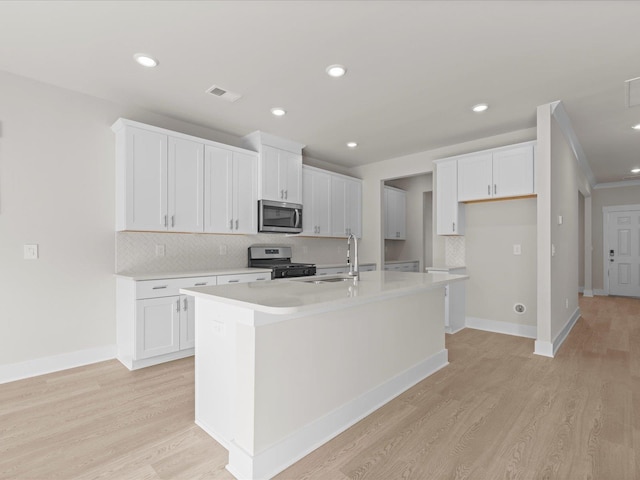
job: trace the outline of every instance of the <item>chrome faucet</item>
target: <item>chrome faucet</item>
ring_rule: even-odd
[[[357,237],[353,234],[349,234],[347,241],[348,242],[347,251],[347,262],[349,265],[349,270],[348,275],[354,278],[355,281],[359,280],[359,273],[358,250]],[[352,238],[354,243],[354,259],[352,263],[350,253],[351,249],[351,242]]]

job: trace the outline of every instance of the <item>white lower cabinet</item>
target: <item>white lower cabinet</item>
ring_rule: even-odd
[[[200,286],[217,285],[217,276],[196,277],[146,280],[139,281],[121,277],[117,278],[116,299],[117,333],[117,358],[128,368],[132,370],[188,356],[193,355],[195,342],[195,297],[179,294],[179,289]]]
[[[395,262],[385,263],[384,270],[391,271],[414,272],[419,272],[419,261],[409,261],[405,262]]]
[[[445,288],[445,333],[455,333],[466,327],[466,281],[447,284]],[[425,269],[429,273],[439,274],[438,273],[462,275],[466,274],[466,267],[445,267],[441,268],[433,267],[429,267]]]
[[[138,300],[136,304],[135,341],[135,360],[139,360],[180,351],[180,336],[181,296],[166,297]]]
[[[239,274],[223,275],[217,276],[217,285],[231,284],[236,283],[245,283],[271,280],[270,273],[260,273],[256,274]]]
[[[320,267],[316,269],[316,275],[320,276],[329,275],[336,275],[345,274],[349,272],[349,264],[344,264],[346,265],[335,267]],[[362,264],[358,266],[360,272],[371,271],[376,271],[376,264]]]

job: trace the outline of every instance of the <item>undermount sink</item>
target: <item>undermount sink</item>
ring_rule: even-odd
[[[344,282],[353,280],[354,277],[346,276],[348,277],[342,276],[336,277],[321,278],[305,279],[296,279],[296,281],[307,283],[311,283],[318,284],[327,283]]]

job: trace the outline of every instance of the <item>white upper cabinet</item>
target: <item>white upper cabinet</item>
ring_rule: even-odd
[[[532,143],[512,147],[508,147],[492,151],[483,152],[458,158],[458,201],[462,202],[469,201],[522,196],[534,194],[534,148]]]
[[[331,180],[331,226],[332,236],[343,237],[353,234],[357,237],[361,237],[362,233],[362,184],[361,180],[338,175],[332,175]]]
[[[457,162],[458,167],[457,184],[457,200],[461,201],[491,198],[493,189],[493,172],[492,174],[493,155],[489,153],[460,158]]]
[[[167,197],[167,135],[132,127],[116,131],[117,139],[117,229],[124,230],[158,231],[167,230],[168,226]]]
[[[436,162],[436,233],[439,235],[464,235],[464,205],[458,202],[458,162],[454,160]]]
[[[248,148],[258,151],[259,155],[258,166],[258,199],[303,204],[302,189],[302,151],[304,145],[274,136],[263,132],[257,131],[244,137],[244,141]]]
[[[204,200],[203,189],[204,185],[203,174],[204,144],[188,140],[170,137],[168,139],[168,230],[183,232],[203,232],[203,212]]]
[[[195,233],[205,231],[223,231],[222,226],[218,230],[217,221],[233,222],[233,232],[225,229],[225,233],[256,233],[257,211],[257,153],[120,118],[111,128],[116,134],[116,230],[147,231],[169,231]],[[232,176],[212,179],[210,170],[208,182],[205,182],[205,148],[211,148],[227,153],[232,162],[239,158],[249,159],[250,166],[244,163],[232,163],[228,166]],[[210,202],[213,195],[216,199],[227,194],[231,195],[229,217],[220,219],[209,214],[208,223],[205,227],[205,195]],[[205,192],[206,187],[213,188],[214,184],[223,191]],[[232,199],[241,197],[242,201],[234,203]],[[226,183],[241,178],[240,183]],[[233,168],[238,171],[238,176],[233,176]],[[218,162],[215,167],[222,168]]]
[[[331,176],[324,171],[305,166],[303,166],[303,235],[312,236],[331,236],[330,222],[331,188]]]
[[[388,186],[384,186],[384,203],[385,225],[385,239],[406,240],[406,192],[400,189]]]
[[[205,159],[204,163],[205,177],[204,187],[205,191],[205,232],[216,233],[256,234],[257,230],[257,198],[256,194],[257,164],[256,156],[207,145],[205,149]]]

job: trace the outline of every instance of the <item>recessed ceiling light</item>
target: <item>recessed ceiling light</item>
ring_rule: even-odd
[[[631,173],[636,174],[640,173],[640,168],[633,168],[635,169],[631,169]]]
[[[275,107],[271,109],[271,113],[276,116],[284,116],[287,112],[283,108],[279,107]]]
[[[134,54],[134,58],[138,64],[150,68],[155,67],[159,64],[158,60],[154,58],[149,55],[141,53]]]
[[[334,77],[339,77],[344,76],[346,72],[346,68],[343,66],[338,64],[334,64],[327,67],[326,71],[329,76]]]
[[[347,147],[352,148],[356,148],[358,146],[357,142],[349,142],[345,145],[347,145]]]
[[[479,104],[477,104],[472,107],[472,110],[477,113],[480,113],[485,111],[489,108],[487,104],[483,103]]]
[[[640,130],[640,124],[637,124],[632,127],[632,128],[636,130]]]

